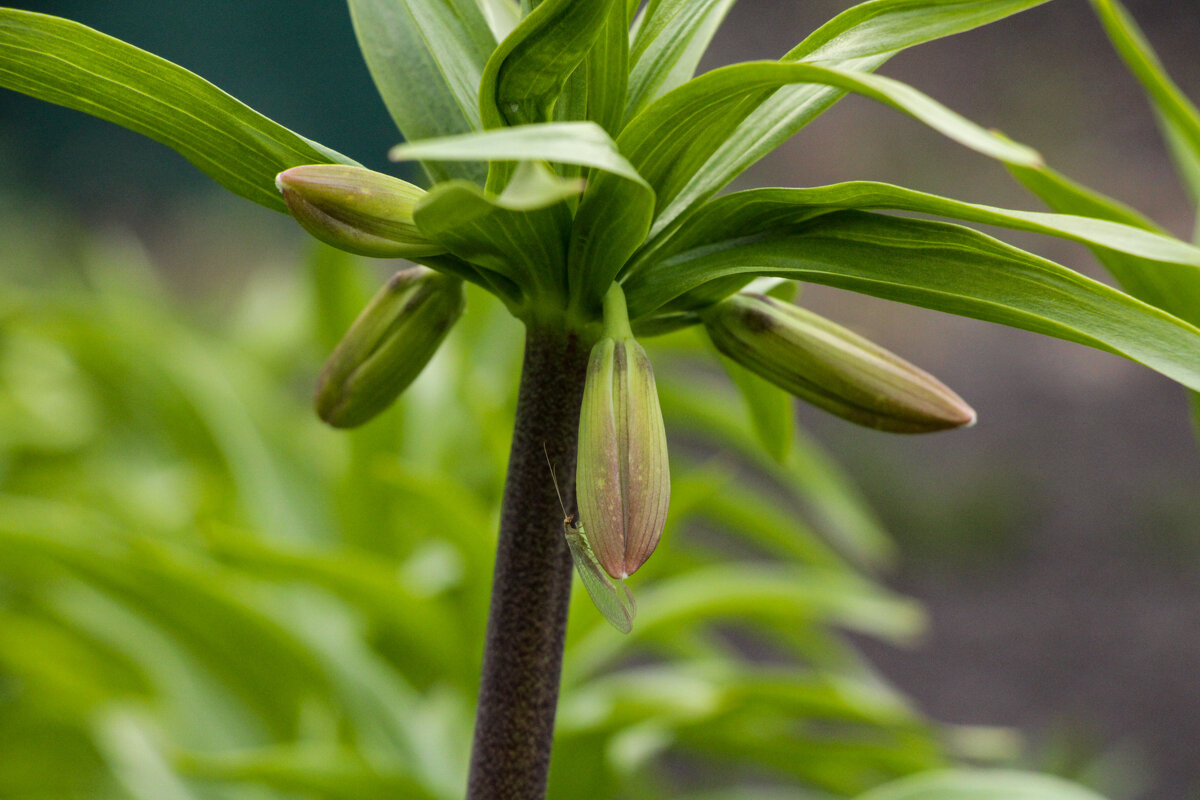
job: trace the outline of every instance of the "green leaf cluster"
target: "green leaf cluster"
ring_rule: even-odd
[[[1115,49],[1146,94],[1189,199],[1195,223],[1192,240],[1200,244],[1200,110],[1169,77],[1152,48],[1126,9],[1116,0],[1091,0],[1091,5]],[[1163,309],[1194,325],[1200,325],[1200,273],[1160,254],[1132,252],[1093,241],[1088,243],[1095,257],[1130,295]],[[1014,177],[1056,212],[1109,221],[1160,235],[1170,235],[1148,218],[1118,201],[1086,187],[1044,165],[1036,167],[1009,167]],[[1192,392],[1196,431],[1200,436],[1200,393]]]
[[[1125,281],[1138,300],[959,225],[880,214],[885,208],[1036,232],[1083,242],[1118,261],[1151,260],[1171,285],[1195,286],[1200,250],[1147,229],[1141,221],[1089,205],[1059,204],[1063,214],[1039,214],[973,205],[891,186],[850,184],[801,190],[759,190],[715,197],[732,179],[851,92],[890,106],[986,157],[1000,160],[1028,181],[1052,182],[1037,153],[974,124],[909,86],[874,73],[893,56],[909,47],[991,23],[1045,0],[872,0],[841,13],[776,61],[743,62],[692,77],[704,50],[733,4],[727,1],[548,0],[517,5],[509,0],[350,0],[355,31],[380,94],[408,143],[392,150],[393,158],[419,160],[434,183],[412,214],[418,229],[448,252],[415,260],[475,282],[500,297],[519,319],[572,327],[594,337],[602,299],[613,281],[623,284],[636,329],[651,333],[696,323],[695,310],[721,300],[758,275],[816,282],[1013,326],[1093,346],[1142,362],[1193,389],[1200,389],[1200,338],[1190,304],[1149,277]],[[349,163],[347,159],[272,124],[185,70],[77,24],[29,12],[0,9],[0,85],[111,119],[173,146],[229,189],[279,211],[273,174],[301,163]],[[1200,139],[1194,108],[1169,84],[1114,2],[1095,3],[1139,78],[1145,82],[1181,158],[1194,166]],[[543,165],[563,180],[546,180],[545,169],[515,169],[521,163]],[[572,179],[587,178],[581,195]]]

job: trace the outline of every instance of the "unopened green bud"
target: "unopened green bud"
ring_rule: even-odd
[[[718,350],[742,366],[804,400],[855,423],[886,431],[905,433],[929,432],[974,424],[977,415],[959,396],[933,376],[868,340],[820,316],[796,306],[762,295],[740,292],[705,311],[704,322],[709,335]]]
[[[446,251],[422,235],[413,222],[413,209],[425,192],[421,188],[400,179],[359,167],[340,165],[309,165],[292,168],[278,174],[276,183],[293,217],[314,237],[342,250],[366,256],[386,258],[410,258],[440,254]]]
[[[315,407],[320,418],[334,427],[347,428],[363,424],[387,408],[423,369],[463,310],[464,298],[460,280],[423,267],[413,267],[396,273],[368,304],[330,356],[319,377],[315,397]]]
[[[666,437],[651,364],[644,350],[632,336],[620,288],[614,286],[604,300],[605,332],[591,350],[580,417],[576,488],[579,511],[597,560],[612,578],[623,579],[643,565],[656,547],[665,524],[670,492],[670,484]]]

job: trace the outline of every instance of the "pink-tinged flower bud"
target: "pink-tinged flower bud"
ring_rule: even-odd
[[[401,392],[419,375],[463,310],[464,298],[460,280],[423,267],[413,267],[396,273],[368,304],[331,355],[320,374],[315,395],[315,407],[320,418],[334,427],[347,428],[363,424],[390,406]]]
[[[651,364],[644,350],[632,336],[620,288],[614,286],[605,299],[605,332],[591,351],[580,416],[576,487],[579,512],[597,560],[610,577],[620,580],[635,572],[655,550],[665,524],[670,492],[670,484],[666,437]]]
[[[820,316],[789,303],[758,294],[740,293],[724,300],[704,312],[703,318],[708,334],[719,351],[751,371],[800,398],[855,423],[885,431],[905,433],[930,432],[975,424],[976,413],[954,392],[926,372],[864,338]]]
[[[276,183],[293,217],[314,237],[342,250],[366,256],[385,258],[411,258],[445,253],[444,249],[421,235],[414,223],[412,212],[425,191],[403,180],[359,167],[340,165],[310,165],[292,168],[278,174]]]

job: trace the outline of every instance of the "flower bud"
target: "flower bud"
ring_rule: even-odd
[[[615,287],[605,299],[605,334],[591,350],[580,416],[576,489],[579,511],[597,560],[610,577],[620,580],[637,570],[655,550],[665,524],[670,492],[670,481],[665,432],[651,364],[643,348],[633,339],[620,289]]]
[[[315,396],[315,406],[319,416],[333,427],[346,428],[361,425],[386,409],[423,369],[463,310],[464,298],[460,280],[423,267],[415,267],[397,272],[371,300],[333,352],[319,376]]]
[[[337,248],[361,255],[384,258],[409,258],[441,254],[444,249],[421,235],[413,220],[412,210],[425,192],[417,186],[391,176],[358,167],[342,165],[309,165],[292,168],[277,174],[276,183],[293,217],[314,237]]]
[[[911,433],[928,432],[975,424],[976,413],[955,393],[931,375],[886,350],[840,326],[800,307],[758,294],[738,293],[703,312],[706,330],[718,350],[746,368],[800,398],[855,423],[890,432]]]

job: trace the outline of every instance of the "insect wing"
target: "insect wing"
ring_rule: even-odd
[[[632,594],[623,581],[613,580],[601,567],[581,527],[567,526],[565,533],[566,540],[579,575],[594,605],[613,626],[627,635],[632,629],[632,622],[636,613],[636,604]]]

